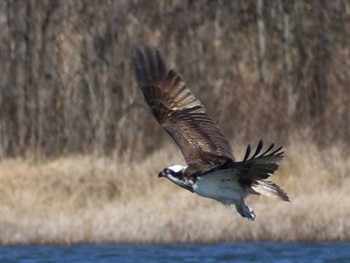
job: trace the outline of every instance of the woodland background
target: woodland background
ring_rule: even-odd
[[[305,1],[270,0],[203,1],[187,0],[60,0],[2,0],[0,7],[0,244],[19,244],[109,242],[138,243],[274,241],[346,241],[350,240],[350,37],[350,2],[346,0],[311,0]],[[200,197],[157,177],[158,171],[171,164],[184,162],[181,153],[153,117],[137,86],[131,61],[134,49],[146,44],[160,51],[169,67],[177,70],[194,93],[202,102],[232,144],[234,153],[240,161],[249,142],[254,147],[259,140],[284,146],[285,156],[272,180],[281,186],[291,198],[291,203],[257,196],[247,198],[247,204],[254,209],[257,219],[252,223],[213,200]]]
[[[47,157],[79,153],[89,153],[126,155],[131,158],[141,158],[158,149],[169,138],[154,120],[137,87],[131,62],[134,47],[147,45],[160,50],[168,65],[175,68],[183,77],[187,84],[205,105],[209,112],[233,143],[257,142],[261,138],[282,143],[295,134],[310,139],[322,147],[336,143],[343,143],[348,146],[350,139],[350,2],[345,0],[325,1],[265,1],[261,0],[215,1],[124,1],[90,1],[11,0],[0,2],[0,158],[19,156]]]

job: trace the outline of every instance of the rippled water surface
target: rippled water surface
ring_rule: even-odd
[[[263,242],[261,243],[226,243],[207,245],[189,244],[147,245],[131,245],[109,244],[98,245],[88,244],[83,244],[67,246],[56,246],[52,245],[46,246],[41,245],[25,246],[0,246],[0,262],[110,262],[214,262],[350,262],[350,243],[277,243]]]

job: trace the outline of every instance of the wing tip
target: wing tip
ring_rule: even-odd
[[[151,48],[147,45],[142,45],[144,46],[135,47],[133,53],[132,59],[137,80],[140,86],[150,84],[156,80],[163,77],[166,73],[167,69],[164,61],[159,51]]]
[[[250,143],[247,147],[245,155],[243,159],[244,162],[247,161],[260,158],[269,157],[283,158],[284,156],[283,146],[281,146],[276,149],[275,147],[275,143],[273,143],[263,152],[262,153],[263,145],[264,145],[263,140],[260,139],[255,151],[253,155],[251,156],[250,157],[251,152],[251,148]]]

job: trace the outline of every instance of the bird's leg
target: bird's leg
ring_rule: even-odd
[[[235,204],[236,209],[239,214],[243,217],[244,217],[250,220],[251,221],[255,221],[253,220],[257,217],[256,216],[253,210],[247,206],[245,204],[243,199],[241,202]]]

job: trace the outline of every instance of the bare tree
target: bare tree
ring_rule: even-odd
[[[266,47],[265,30],[265,26],[263,14],[264,2],[263,0],[258,0],[257,3],[257,18],[258,38],[258,66],[260,78],[262,84],[265,90],[268,80],[266,69]]]
[[[326,145],[337,139],[349,143],[349,127],[350,79],[349,70],[350,24],[349,3],[343,0],[325,1],[265,1],[261,0],[213,1],[200,2],[187,0],[165,1],[91,1],[85,0],[65,1],[30,0],[26,1],[0,0],[0,157],[33,155],[39,157],[78,153],[119,154],[136,158],[158,149],[168,138],[150,114],[137,88],[131,63],[133,46],[148,44],[160,50],[170,67],[175,67],[195,93],[207,107],[209,114],[216,114],[218,123],[227,135],[238,141],[259,138],[287,140],[288,135],[303,129],[308,129],[308,134],[321,144]]]

